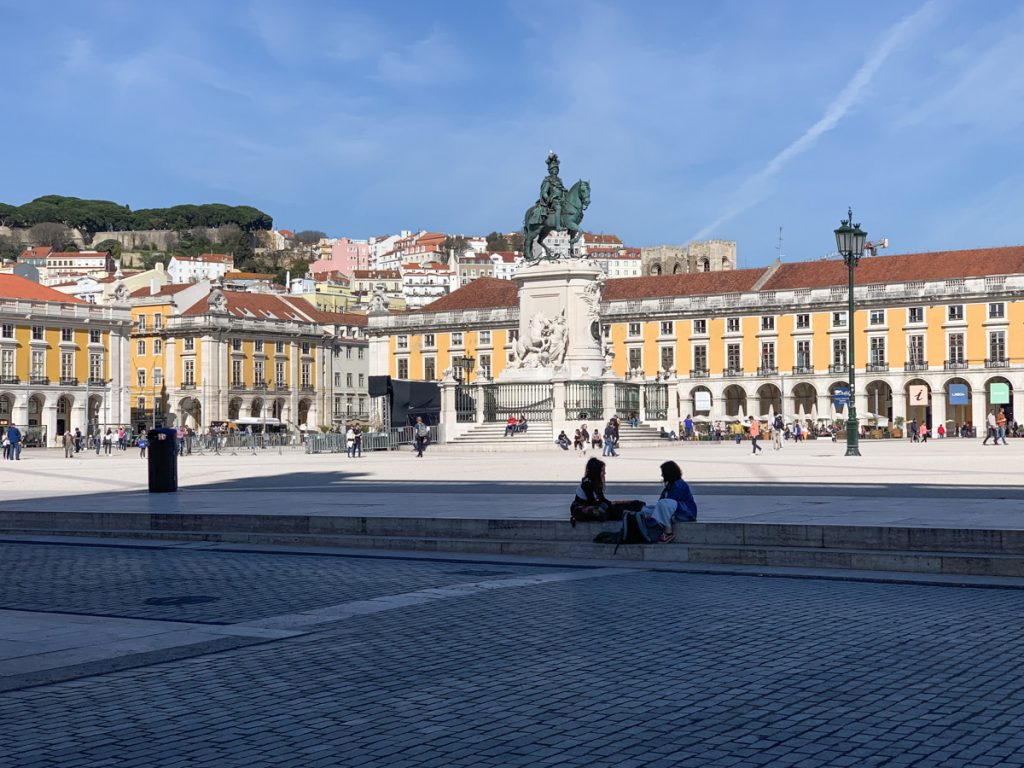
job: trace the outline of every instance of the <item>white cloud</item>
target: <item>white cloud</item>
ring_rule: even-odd
[[[743,181],[725,212],[695,234],[692,239],[701,239],[713,234],[720,226],[760,201],[768,193],[770,181],[790,162],[813,147],[821,136],[834,128],[862,99],[867,92],[875,76],[893,52],[903,45],[934,17],[936,0],[929,0],[917,10],[890,28],[881,41],[868,55],[863,63],[840,93],[827,107],[823,115],[798,138],[773,157],[765,166]]]

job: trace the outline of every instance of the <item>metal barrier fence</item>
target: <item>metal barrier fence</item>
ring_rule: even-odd
[[[640,412],[640,386],[637,384],[615,383],[615,406],[616,414],[621,418],[629,418],[631,414]]]
[[[645,419],[650,420],[664,420],[668,418],[668,386],[663,383],[648,383],[643,386],[643,391]]]
[[[603,400],[602,383],[598,381],[584,381],[582,382],[567,382],[565,386],[565,415],[568,420],[598,420],[603,418]]]
[[[258,433],[250,434],[233,432],[226,434],[196,434],[184,439],[183,453],[187,455],[257,453],[267,451],[286,452],[299,452],[305,450],[305,443],[308,438],[301,433]]]
[[[404,446],[411,446],[414,442],[415,428],[410,426],[392,428],[389,432],[363,432],[361,438],[361,448],[363,452],[383,450],[397,450]],[[306,453],[347,453],[346,435],[341,433],[308,434],[304,445]],[[443,436],[442,428],[438,425],[429,426],[428,444],[441,443]]]
[[[476,404],[477,396],[475,386],[457,385],[455,389],[455,399],[456,421],[460,423],[473,423],[476,419]]]
[[[484,422],[504,422],[511,416],[524,415],[528,421],[541,422],[552,422],[553,398],[551,384],[511,383],[509,384],[489,384],[484,387]]]

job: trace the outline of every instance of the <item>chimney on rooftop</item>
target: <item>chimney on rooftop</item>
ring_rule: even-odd
[[[150,295],[154,295],[158,294],[160,289],[160,285],[159,281],[155,279],[151,279],[150,284]]]

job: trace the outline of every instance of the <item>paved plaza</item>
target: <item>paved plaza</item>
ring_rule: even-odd
[[[1016,579],[803,572],[698,573],[667,564],[403,554],[203,542],[188,543],[5,535],[0,538],[0,765],[21,768],[52,766],[455,766],[1024,766],[1024,665],[1016,648],[1024,626],[1024,585]],[[216,512],[562,519],[584,458],[563,452],[463,453],[441,449],[419,460],[408,453],[369,454],[363,459],[296,453],[183,457],[179,494],[147,494],[145,464],[136,453],[66,460],[54,452],[28,451],[21,462],[0,462],[0,510]],[[658,463],[675,458],[693,484],[704,520],[1022,527],[1019,463],[1024,442],[997,448],[953,440],[926,444],[866,443],[861,459],[845,459],[842,445],[815,441],[752,457],[748,445],[669,444],[629,450],[608,462],[612,496],[656,495]]]
[[[97,766],[437,766],[871,766],[1024,765],[1024,667],[1017,644],[1024,628],[1024,590],[1004,587],[972,588],[793,578],[719,576],[639,569],[430,561],[290,552],[248,552],[221,545],[92,545],[1,542],[0,764],[14,768]]]
[[[458,452],[437,446],[419,460],[411,452],[369,453],[359,460],[336,454],[308,455],[295,452],[183,457],[179,462],[179,494],[147,494],[146,462],[133,450],[108,457],[84,453],[72,460],[55,451],[27,451],[21,462],[0,462],[0,511],[56,511],[204,513],[231,512],[289,514],[566,519],[569,500],[582,473],[585,456],[553,448],[518,452]],[[996,447],[973,440],[947,440],[920,445],[902,441],[865,441],[860,458],[844,457],[844,444],[815,440],[752,456],[749,443],[669,443],[625,449],[620,457],[607,459],[610,498],[653,498],[660,492],[658,464],[667,459],[677,460],[694,489],[703,521],[766,522],[1001,528],[1024,528],[1022,506],[1024,439]]]

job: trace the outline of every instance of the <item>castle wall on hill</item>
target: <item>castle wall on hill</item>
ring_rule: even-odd
[[[691,242],[685,245],[663,245],[641,248],[641,259],[642,275],[674,274],[731,270],[736,268],[736,242],[724,240],[707,240]]]

